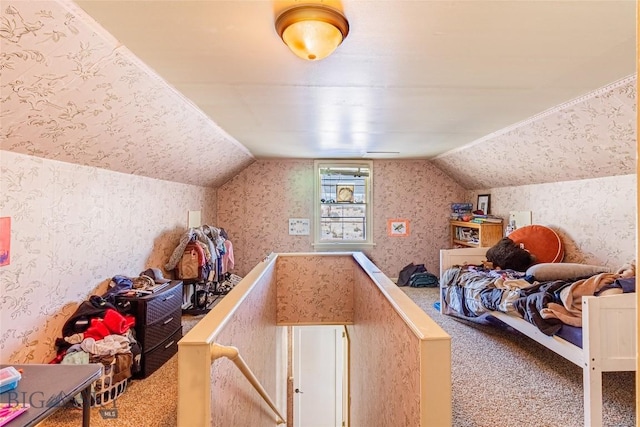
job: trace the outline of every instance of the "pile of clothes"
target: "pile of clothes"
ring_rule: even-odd
[[[102,363],[105,367],[104,371],[112,374],[111,383],[114,385],[126,380],[141,369],[140,365],[141,349],[136,339],[134,330],[135,320],[133,316],[126,314],[128,302],[118,303],[114,298],[109,301],[106,294],[102,296],[94,295],[81,304],[70,318],[64,324],[61,338],[56,339],[57,355],[50,363],[73,364]]]

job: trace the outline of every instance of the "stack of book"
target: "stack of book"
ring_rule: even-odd
[[[463,220],[463,217],[472,217],[473,203],[451,203],[451,210],[450,219],[455,220]]]
[[[502,218],[491,215],[472,214],[473,218],[472,218],[471,222],[478,223],[502,223],[503,219]]]

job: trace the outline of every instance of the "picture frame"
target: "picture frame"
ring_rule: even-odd
[[[393,237],[405,237],[409,236],[409,219],[387,219],[387,232],[388,236]]]
[[[477,205],[476,210],[480,210],[483,211],[483,214],[488,215],[490,212],[490,194],[482,194],[477,196]]]
[[[336,184],[336,203],[353,203],[354,199],[355,185],[351,184]]]

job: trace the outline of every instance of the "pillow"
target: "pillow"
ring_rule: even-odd
[[[564,256],[564,250],[562,242],[560,238],[556,232],[550,228],[540,225],[529,225],[516,229],[507,236],[516,243],[533,254],[537,263],[554,263],[561,262]]]
[[[530,266],[535,262],[535,258],[527,250],[523,249],[508,237],[504,237],[493,246],[486,251],[486,259],[493,264],[494,267],[499,267],[502,269],[509,269],[521,272],[525,271]]]
[[[587,277],[602,273],[607,273],[612,272],[610,268],[603,266],[599,266],[574,263],[541,263],[531,266],[526,270],[526,274],[534,277],[538,281],[567,280],[582,277]]]

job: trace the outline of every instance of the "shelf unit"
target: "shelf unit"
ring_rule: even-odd
[[[451,247],[490,247],[496,244],[503,236],[503,226],[502,222],[498,223],[478,223],[453,220],[450,221],[451,235]]]

